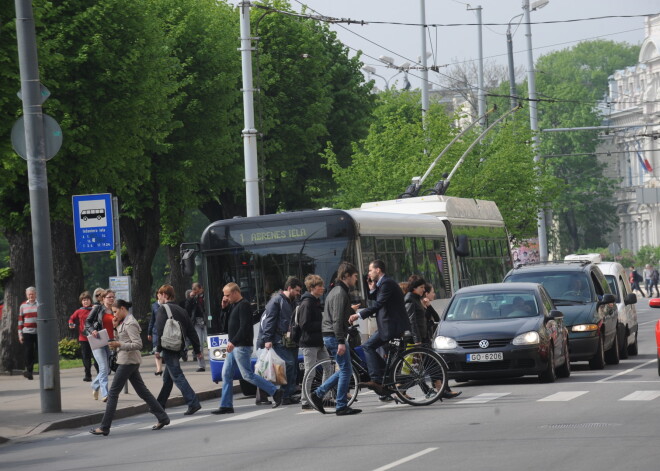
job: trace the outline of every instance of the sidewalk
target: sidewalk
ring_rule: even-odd
[[[105,403],[92,397],[91,383],[82,381],[84,373],[82,368],[60,370],[61,407],[62,413],[42,413],[40,384],[38,375],[31,381],[23,377],[21,372],[17,372],[13,375],[0,375],[0,444],[12,439],[58,429],[79,427],[99,424],[105,410]],[[198,366],[196,361],[181,362],[181,366],[188,381],[201,401],[212,399],[220,396],[221,384],[212,383],[208,359],[206,372],[196,373]],[[146,404],[137,396],[129,383],[129,394],[121,392],[115,420],[149,411]],[[162,376],[154,376],[155,366],[152,356],[145,356],[142,361],[140,372],[145,383],[154,396],[158,396],[162,383]],[[167,405],[171,407],[184,404],[179,391],[175,385]],[[237,393],[238,381],[233,387]],[[113,379],[112,373],[109,380],[109,386]]]

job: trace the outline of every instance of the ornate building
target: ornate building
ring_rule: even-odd
[[[657,140],[660,135],[660,14],[645,18],[645,39],[641,46],[638,64],[615,72],[609,79],[609,91],[603,111],[606,118],[604,124],[612,127],[599,147],[598,153],[606,153],[607,170],[605,175],[620,179],[620,186],[615,196],[619,221],[618,240],[621,247],[636,252],[644,245],[660,246],[660,148]],[[616,231],[612,238],[617,239]]]

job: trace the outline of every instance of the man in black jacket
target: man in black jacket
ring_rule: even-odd
[[[268,381],[254,373],[250,360],[253,349],[253,334],[252,309],[249,302],[243,298],[239,286],[234,282],[226,284],[223,290],[223,302],[225,298],[230,304],[228,324],[228,332],[227,355],[224,361],[222,373],[222,394],[219,409],[211,412],[215,414],[224,414],[233,413],[233,382],[236,368],[238,368],[243,379],[263,390],[274,399],[273,409],[277,407],[282,403],[283,391]]]
[[[359,318],[364,319],[375,315],[378,329],[362,346],[363,351],[365,355],[371,381],[361,384],[374,390],[381,395],[387,393],[382,386],[385,363],[377,349],[386,344],[391,340],[398,337],[402,337],[405,331],[410,329],[410,324],[406,312],[403,293],[397,282],[385,274],[385,263],[380,260],[374,260],[369,264],[368,281],[370,290],[369,299],[376,299],[372,306],[362,310],[350,317],[349,321],[352,323]]]
[[[168,316],[164,304],[168,306],[173,318],[181,324],[184,336],[189,338],[193,346],[194,351],[198,359],[202,356],[198,337],[190,318],[184,308],[174,302],[174,288],[170,285],[162,285],[157,292],[158,303],[161,305],[157,312],[156,327],[158,334],[158,343],[155,355],[158,360],[161,356],[166,367],[163,376],[163,385],[157,399],[164,409],[174,383],[179,388],[188,406],[187,410],[183,415],[191,415],[201,409],[200,401],[186,379],[181,369],[179,361],[181,352],[185,345],[183,340],[179,349],[175,351],[163,348],[161,344],[163,333]]]

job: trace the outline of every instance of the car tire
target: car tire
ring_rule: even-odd
[[[565,341],[564,348],[564,354],[565,362],[557,370],[557,377],[566,378],[570,377],[571,373],[570,360],[568,348],[568,345]]]
[[[611,347],[605,353],[605,359],[606,363],[610,365],[614,365],[619,364],[620,360],[619,351],[620,346],[619,335],[618,330],[615,335],[615,338]]]
[[[638,332],[635,332],[634,342],[627,347],[627,351],[630,356],[634,356],[638,355]]]
[[[590,369],[594,369],[599,370],[604,368],[605,364],[604,350],[602,333],[600,333],[599,338],[597,350],[595,355],[589,361]]]
[[[620,338],[620,344],[619,353],[620,359],[627,359],[629,355],[628,348],[628,338],[626,326],[622,324],[619,332]]]
[[[557,377],[555,370],[554,361],[554,347],[551,343],[549,346],[547,367],[539,375],[539,381],[542,383],[554,383]]]

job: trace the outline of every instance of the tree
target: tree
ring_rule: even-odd
[[[608,245],[603,238],[616,223],[616,214],[613,202],[613,194],[618,182],[603,176],[603,166],[594,155],[573,155],[594,153],[597,137],[597,132],[582,132],[543,133],[540,147],[542,154],[553,155],[546,159],[548,171],[563,182],[563,188],[551,206],[552,210],[559,221],[559,244],[569,252],[575,252],[578,248]],[[539,128],[596,126],[600,124],[602,119],[595,107],[596,102],[602,98],[607,89],[609,76],[616,70],[635,63],[639,52],[639,47],[608,41],[584,41],[573,48],[551,53],[540,57],[537,63],[537,82],[538,95],[542,100],[539,104]]]

